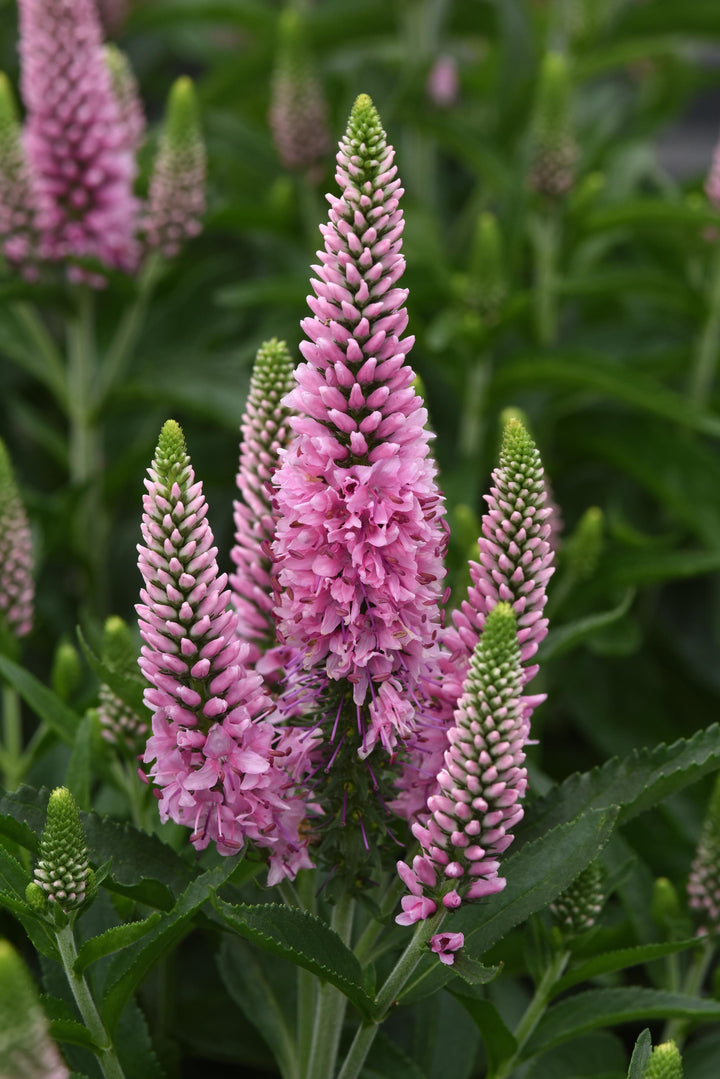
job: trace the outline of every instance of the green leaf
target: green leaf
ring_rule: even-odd
[[[607,628],[621,619],[629,610],[635,595],[634,589],[629,588],[618,605],[611,610],[588,616],[550,631],[546,640],[541,647],[538,661],[542,663],[570,651],[598,630]]]
[[[119,1020],[113,1039],[121,1066],[127,1079],[165,1079],[165,1074],[159,1063],[153,1048],[145,1017],[135,1001],[130,999]]]
[[[72,752],[65,775],[64,784],[72,793],[79,808],[86,811],[90,808],[91,762],[91,754],[93,734],[93,727],[91,715],[86,714],[79,723]]]
[[[720,1002],[636,986],[628,988],[588,990],[555,1004],[545,1014],[526,1046],[523,1055],[525,1059],[592,1029],[628,1022],[657,1019],[680,1018],[702,1021],[716,1021],[720,1019]]]
[[[81,974],[90,965],[100,959],[124,948],[140,940],[151,929],[155,926],[162,916],[160,912],[155,912],[144,920],[132,922],[110,928],[100,935],[87,940],[80,949],[74,965],[74,973]]]
[[[143,695],[146,684],[142,678],[116,669],[102,660],[94,651],[83,634],[82,629],[78,626],[76,630],[77,637],[88,664],[101,682],[105,684],[130,708],[140,717],[146,718],[149,713],[143,702]]]
[[[21,924],[25,930],[30,940],[39,953],[51,959],[59,959],[59,954],[55,940],[54,935],[37,915],[29,909],[26,902],[10,892],[0,890],[0,907],[10,911]]]
[[[695,228],[698,236],[705,226],[718,225],[718,214],[709,204],[682,202],[672,202],[662,199],[643,198],[630,200],[594,210],[583,219],[583,227],[589,232],[603,231],[623,227],[634,229],[650,229],[655,230],[659,227]]]
[[[464,1007],[481,1033],[486,1054],[489,1073],[494,1073],[501,1062],[511,1057],[517,1049],[517,1041],[504,1022],[494,1004],[490,1001],[453,993],[455,997]]]
[[[376,1038],[365,1064],[360,1074],[362,1079],[426,1079],[426,1075],[415,1061],[410,1058],[396,1043],[381,1030]]]
[[[48,725],[60,738],[68,744],[73,745],[79,721],[78,717],[49,689],[45,686],[28,671],[14,663],[4,656],[0,655],[0,674],[15,688],[26,703],[44,723]]]
[[[31,878],[30,875],[20,863],[0,844],[0,888],[8,890],[24,901],[25,889]]]
[[[509,931],[556,898],[597,855],[609,838],[617,815],[616,808],[592,810],[550,831],[503,862],[503,874],[508,882],[504,891],[478,904],[464,906],[448,919],[447,930],[464,932],[466,954],[471,958],[480,957]],[[453,976],[453,969],[438,963],[432,955],[422,960],[400,997],[401,1002],[411,1003],[435,991]]]
[[[691,938],[686,940],[646,944],[602,953],[587,960],[569,971],[554,987],[553,995],[557,995],[570,987],[588,980],[601,974],[617,971],[639,965],[701,945],[697,938]]]
[[[227,991],[246,1017],[260,1033],[276,1059],[283,1076],[298,1075],[298,1068],[294,1036],[272,986],[266,975],[264,964],[260,963],[253,949],[238,937],[224,939],[218,958],[218,968]]]
[[[635,369],[628,363],[621,365],[611,365],[605,360],[593,354],[577,352],[571,355],[547,357],[539,356],[506,360],[494,375],[494,386],[502,388],[530,385],[536,387],[545,384],[567,386],[593,392],[630,404],[643,411],[653,413],[675,424],[701,432],[716,438],[720,437],[720,417],[690,402],[686,397],[666,388]]]
[[[461,952],[455,958],[452,968],[453,973],[471,985],[477,985],[486,984],[495,979],[502,969],[502,964],[494,966],[487,966]]]
[[[590,808],[599,809],[611,806],[620,806],[619,820],[624,822],[720,766],[720,726],[715,724],[686,740],[682,739],[669,746],[663,744],[655,748],[634,751],[626,758],[612,760],[587,773],[576,773],[528,807],[525,818],[517,832],[517,843],[533,840],[565,821]]]
[[[645,1068],[651,1054],[652,1048],[652,1041],[649,1029],[646,1028],[641,1032],[636,1041],[633,1051],[628,1072],[627,1079],[642,1079]]]
[[[247,905],[232,905],[216,897],[213,902],[227,927],[265,950],[289,960],[336,986],[366,1015],[372,1015],[374,1005],[364,988],[362,970],[356,957],[329,925],[318,917],[302,910],[277,904]]]
[[[597,575],[593,582],[599,588],[633,585],[639,586],[669,580],[680,580],[717,572],[720,568],[720,549],[712,550],[687,550],[655,551],[646,549],[636,551],[614,552],[612,556],[598,568]]]
[[[99,1051],[97,1046],[86,1027],[79,1021],[67,1018],[51,1019],[49,1023],[50,1034],[54,1040],[80,1046],[89,1050],[97,1055]]]
[[[235,867],[232,859],[227,859],[224,865],[205,872],[190,884],[169,914],[162,916],[159,922],[140,941],[124,950],[112,963],[106,978],[101,1012],[104,1023],[109,1032],[113,1031],[124,1008],[131,995],[158,961],[188,933],[193,916],[210,897],[211,891],[225,882]]]

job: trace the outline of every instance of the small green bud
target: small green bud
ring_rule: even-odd
[[[470,262],[470,294],[481,313],[487,316],[495,314],[507,295],[503,238],[497,219],[492,213],[486,212],[479,215],[476,225],[472,252]]]
[[[674,1041],[668,1041],[655,1047],[643,1073],[642,1079],[683,1079],[683,1071],[681,1055]]]
[[[127,623],[118,616],[109,616],[104,625],[102,643],[102,659],[111,667],[119,671],[126,671],[135,670],[137,661],[137,655],[132,633]]]
[[[168,96],[164,129],[163,135],[170,147],[179,151],[201,139],[199,106],[193,80],[186,76],[180,76],[173,84]]]
[[[7,941],[0,939],[0,1078],[5,1079],[68,1079],[70,1074],[49,1034],[48,1024],[41,1006],[36,986],[22,959]]]
[[[604,545],[604,513],[599,507],[590,507],[584,513],[573,532],[564,543],[563,554],[569,572],[578,580],[586,580],[592,577],[596,570]]]
[[[554,902],[550,904],[550,911],[558,926],[566,937],[571,937],[586,931],[594,926],[606,900],[604,887],[602,866],[597,861],[590,864]]]
[[[660,877],[654,881],[651,903],[651,914],[657,925],[663,928],[667,928],[682,918],[682,911],[678,894],[676,888],[668,878]]]
[[[48,903],[46,894],[43,890],[35,881],[28,883],[25,893],[25,897],[26,901],[33,911],[40,914],[44,914],[47,909]]]
[[[79,687],[82,677],[82,665],[80,656],[77,650],[69,640],[65,639],[59,642],[55,651],[51,672],[51,685],[54,692],[63,702],[68,703]]]
[[[48,906],[52,908],[57,920],[58,914],[67,915],[81,906],[86,898],[92,877],[88,862],[88,854],[76,804],[70,791],[61,786],[52,792],[48,804],[46,824],[41,837],[40,858],[34,872],[35,882],[47,898]],[[37,892],[32,892],[32,901],[37,901]]]
[[[532,164],[528,179],[531,187],[540,193],[552,197],[560,197],[568,193],[573,185],[578,149],[571,130],[571,78],[567,57],[559,51],[549,51],[544,55],[541,67],[536,98],[536,106],[531,125]]]

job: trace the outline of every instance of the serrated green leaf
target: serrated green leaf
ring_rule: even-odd
[[[718,438],[720,434],[720,417],[692,403],[685,397],[669,389],[628,365],[611,365],[593,354],[577,352],[571,355],[547,357],[538,356],[507,359],[498,370],[494,378],[494,386],[502,388],[528,385],[537,386],[545,384],[568,386],[590,391],[630,404],[642,411],[653,413],[673,423]]]
[[[45,723],[67,744],[73,745],[79,719],[52,691],[45,686],[28,671],[14,663],[5,656],[0,655],[0,673],[17,691],[25,702],[41,721]]]
[[[71,791],[79,809],[87,811],[90,807],[91,763],[91,757],[93,726],[90,715],[86,714],[79,723],[76,734],[72,753],[69,761],[64,780],[64,785]]]
[[[106,1029],[112,1033],[125,1006],[131,995],[144,979],[156,962],[184,937],[191,927],[192,917],[210,897],[212,891],[226,881],[235,868],[233,860],[228,858],[223,865],[207,871],[195,879],[182,894],[170,913],[161,917],[157,924],[140,941],[124,950],[112,963],[106,978],[101,1013]]]
[[[570,651],[597,631],[609,627],[622,618],[629,610],[635,594],[634,589],[628,589],[619,604],[611,610],[588,616],[551,630],[541,648],[538,659],[542,663]]]
[[[452,915],[447,924],[448,931],[462,931],[465,936],[465,948],[470,958],[479,958],[504,936],[507,932],[555,899],[597,855],[609,838],[617,815],[617,809],[592,810],[550,831],[503,862],[503,874],[508,882],[504,891],[479,904],[466,905]],[[435,991],[452,977],[452,967],[444,966],[429,956],[422,960],[400,997],[401,1002],[411,1003]]]
[[[374,1007],[372,999],[365,992],[361,967],[356,957],[327,923],[306,911],[277,904],[247,905],[232,905],[216,897],[213,901],[226,926],[257,945],[306,969],[339,988],[364,1014],[371,1015]]]
[[[152,1045],[147,1023],[141,1010],[134,1000],[129,1000],[119,1020],[113,1039],[120,1064],[127,1079],[164,1079],[165,1073],[159,1062]]]
[[[494,966],[488,966],[464,954],[462,950],[456,955],[452,968],[453,973],[471,985],[477,985],[486,984],[495,979],[502,969],[502,964]]]
[[[686,940],[646,944],[602,953],[589,959],[567,972],[554,987],[553,995],[557,995],[569,988],[602,974],[621,970],[642,964],[701,945],[697,938],[691,938]]]
[[[624,821],[649,808],[683,787],[720,767],[720,726],[716,724],[685,740],[681,739],[669,746],[663,745],[654,748],[635,751],[625,758],[612,760],[587,773],[576,773],[532,804],[517,832],[517,842],[522,843],[544,835],[548,830],[590,808],[600,809],[607,806],[618,806],[620,810],[619,820]]]
[[[86,941],[80,949],[74,965],[74,973],[81,974],[90,965],[100,959],[124,948],[142,939],[145,934],[156,925],[162,916],[160,912],[155,912],[142,921],[131,922],[110,928],[103,933]]]
[[[140,717],[146,718],[149,713],[143,702],[143,695],[146,684],[140,676],[136,677],[125,672],[119,671],[103,661],[94,651],[83,634],[82,629],[78,626],[76,630],[77,637],[84,655],[89,665],[100,681],[105,684],[130,708]]]
[[[641,1033],[636,1040],[631,1059],[628,1072],[627,1079],[642,1079],[645,1067],[650,1057],[652,1049],[652,1041],[649,1029],[645,1028]]]
[[[77,1045],[87,1049],[96,1054],[99,1050],[86,1027],[79,1021],[67,1018],[51,1019],[49,1023],[50,1034],[54,1040],[61,1042]]]
[[[708,1021],[720,1019],[720,1002],[680,994],[634,986],[629,988],[587,990],[553,1005],[546,1013],[528,1042],[523,1053],[524,1060],[587,1031],[620,1023],[656,1019],[681,1018]]]
[[[224,939],[218,958],[218,968],[227,991],[246,1017],[260,1033],[273,1054],[284,1077],[298,1076],[295,1040],[288,1020],[267,977],[263,966],[250,946],[237,937]]]
[[[20,898],[24,898],[26,886],[30,881],[30,875],[24,868],[4,847],[0,844],[0,888],[7,890]]]
[[[59,959],[59,953],[54,936],[42,920],[28,908],[27,903],[10,892],[0,891],[0,908],[4,908],[13,914],[23,927],[33,945],[40,954],[52,959]]]
[[[481,1033],[490,1073],[495,1072],[499,1064],[513,1055],[517,1048],[517,1041],[502,1019],[496,1007],[491,1001],[468,997],[458,993],[453,993],[457,1000],[462,1004]]]

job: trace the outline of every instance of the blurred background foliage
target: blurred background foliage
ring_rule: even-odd
[[[704,193],[714,133],[690,161],[672,154],[674,131],[700,97],[720,114],[720,5],[714,0],[310,0],[296,3],[328,107],[333,146],[358,92],[372,95],[394,146],[403,182],[412,361],[425,390],[452,530],[450,582],[460,597],[498,447],[499,416],[509,406],[523,409],[542,453],[564,524],[550,601],[551,627],[540,679],[549,701],[536,713],[532,758],[536,787],[610,756],[689,734],[717,719],[720,693],[720,409],[715,369],[720,331],[720,214]],[[24,661],[46,680],[58,638],[72,638],[77,620],[117,613],[130,620],[140,583],[135,563],[143,478],[162,422],[171,415],[183,424],[198,476],[204,480],[223,566],[229,568],[238,429],[254,354],[263,340],[277,335],[297,353],[310,271],[326,211],[324,191],[334,190],[332,153],[312,178],[283,169],[268,122],[282,5],[278,0],[135,0],[110,32],[132,59],[151,124],[157,125],[171,80],[184,72],[196,79],[208,152],[208,211],[204,231],[164,271],[125,376],[105,402],[103,496],[111,514],[106,596],[83,595],[84,538],[73,525],[78,491],[66,483],[66,432],[52,399],[18,359],[26,345],[12,313],[12,299],[32,298],[53,327],[66,302],[62,292],[0,279],[0,423],[34,527],[38,565],[38,625],[25,647]],[[562,196],[542,194],[529,185],[541,74],[549,49],[565,57],[570,88],[569,125],[577,151],[573,186]],[[623,835],[643,856],[624,888],[658,875],[685,876],[700,828],[709,781],[671,799]],[[115,277],[98,302],[98,336],[108,339],[136,285]],[[17,80],[16,5],[0,3],[0,65]],[[427,81],[441,58],[458,77],[450,100],[432,100]]]

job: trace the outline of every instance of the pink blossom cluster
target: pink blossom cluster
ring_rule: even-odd
[[[125,271],[134,271],[140,254],[134,235],[138,205],[133,193],[136,161],[123,142],[119,108],[112,89],[110,73],[103,57],[100,24],[93,0],[19,0],[22,95],[27,109],[25,143],[38,194],[38,220],[41,256],[48,259],[89,258]],[[74,267],[70,276],[83,278],[82,271]]]
[[[443,54],[437,58],[430,71],[426,83],[426,92],[431,101],[439,108],[447,109],[456,104],[459,96],[459,79],[457,62],[451,54]]]
[[[28,634],[32,628],[34,595],[32,538],[28,518],[13,477],[9,456],[2,440],[0,440],[0,624],[18,639]]]
[[[689,908],[700,914],[703,920],[700,930],[702,934],[717,934],[720,930],[720,779],[717,779],[710,800],[699,843],[691,867],[687,888]]]
[[[35,190],[21,139],[21,130],[10,85],[5,75],[0,72],[0,251],[9,264],[20,271],[28,279],[37,278],[36,250]]]
[[[328,128],[328,111],[321,85],[317,77],[305,42],[301,16],[296,9],[287,6],[279,20],[280,43],[271,88],[271,103],[268,118],[277,151],[284,167],[292,171],[305,172],[311,180],[318,180],[324,172],[323,164],[329,153],[331,146]]]
[[[512,842],[512,830],[523,816],[521,801],[527,785],[524,748],[527,738],[522,694],[522,673],[515,615],[507,602],[501,602],[488,614],[484,630],[472,658],[470,668],[448,737],[449,745],[444,754],[444,765],[437,777],[437,792],[428,798],[428,823],[415,822],[411,828],[423,851],[414,857],[412,867],[401,861],[397,863],[398,872],[411,893],[402,899],[402,912],[395,920],[405,926],[434,915],[440,904],[448,910],[456,909],[462,901],[485,897],[501,891],[507,882],[499,874],[499,857]]]
[[[360,754],[366,757],[379,740],[390,753],[413,732],[422,680],[439,633],[446,539],[443,501],[435,481],[435,466],[428,451],[427,413],[413,386],[414,373],[404,360],[414,339],[402,336],[407,324],[406,291],[395,286],[403,271],[401,191],[393,154],[370,98],[359,96],[336,160],[341,197],[330,196],[330,224],[321,228],[325,242],[308,302],[313,315],[301,323],[308,340],[300,346],[305,361],[296,370],[297,385],[286,400],[296,413],[289,421],[296,435],[275,474],[277,529],[273,550],[278,586],[277,618],[280,638],[299,651],[305,670],[322,668],[330,680],[349,684],[357,710],[368,704]]]
[[[295,794],[294,770],[300,753],[296,731],[276,727],[270,719],[271,705],[259,675],[247,669],[248,646],[239,640],[225,574],[220,576],[201,483],[195,481],[180,427],[172,420],[164,425],[146,486],[139,564],[145,585],[137,608],[143,645],[139,666],[150,686],[145,692],[145,702],[153,713],[152,730],[143,758],[158,794],[161,820],[171,819],[192,829],[191,841],[199,850],[214,841],[220,854],[233,855],[249,840],[270,850],[270,884],[311,864],[305,843],[298,834],[306,812],[305,801]]]
[[[705,183],[705,191],[708,198],[715,208],[720,208],[720,140],[714,150],[710,171]]]
[[[275,532],[275,518],[272,505],[271,481],[278,462],[279,449],[287,445],[291,433],[288,421],[289,411],[283,400],[294,384],[293,374],[294,364],[284,342],[273,339],[261,347],[256,356],[248,397],[240,428],[242,436],[237,477],[237,485],[240,496],[234,503],[235,544],[230,554],[237,569],[230,577],[234,608],[238,615],[238,633],[249,645],[249,661],[254,664],[264,655],[264,674],[268,671],[278,653],[273,612],[274,596],[271,574],[270,548]]]

